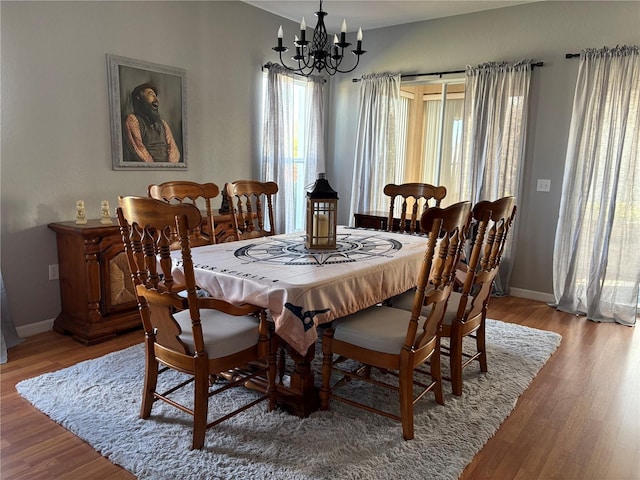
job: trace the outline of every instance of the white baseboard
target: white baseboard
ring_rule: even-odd
[[[555,303],[555,298],[553,294],[546,293],[511,287],[509,291],[509,295],[516,297],[529,299],[538,301],[546,303]]]
[[[44,332],[51,331],[53,327],[54,319],[50,319],[35,323],[22,326],[16,326],[16,332],[19,337],[23,338],[35,335]]]

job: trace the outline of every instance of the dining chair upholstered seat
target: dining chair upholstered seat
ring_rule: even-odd
[[[201,310],[202,336],[205,350],[210,353],[208,358],[221,358],[249,348],[258,343],[259,339],[259,319],[251,316],[238,316],[228,315],[222,312],[214,310]],[[180,340],[187,346],[190,354],[194,354],[196,350],[191,324],[192,320],[188,310],[184,310],[174,314],[174,318],[182,331],[179,336]]]
[[[413,302],[415,295],[415,288],[392,298],[388,303],[391,307],[405,311],[411,311],[413,306]],[[450,325],[452,321],[455,317],[457,312],[459,301],[462,295],[460,292],[452,291],[449,298],[443,319],[442,325]]]
[[[239,180],[227,184],[226,187],[235,229],[240,240],[274,235],[276,232],[274,218],[274,197],[278,191],[278,185],[274,182],[262,182],[251,180]]]
[[[405,343],[407,330],[409,326],[410,316],[403,310],[386,307],[373,306],[361,311],[338,320],[334,322],[334,339],[360,347],[379,352],[399,355]],[[418,322],[418,329],[423,328],[426,317],[421,317]]]
[[[454,268],[459,257],[470,219],[470,202],[461,202],[444,209],[433,207],[422,214],[421,221],[428,234],[425,244],[425,252],[418,277],[412,312],[386,306],[374,306],[334,321],[323,333],[322,340],[323,357],[321,398],[321,409],[328,410],[331,400],[337,400],[365,410],[392,418],[401,422],[403,438],[408,441],[414,437],[413,405],[428,392],[433,392],[437,403],[444,404],[441,382],[439,331],[454,280]],[[390,410],[388,405],[368,405],[358,398],[336,393],[338,389],[352,380],[359,380],[396,391],[399,396],[399,415]],[[399,378],[397,382],[387,382],[375,376],[375,370],[394,373]],[[355,368],[341,367],[345,359],[350,359],[360,366]],[[414,386],[420,389],[421,393],[414,397]],[[425,370],[425,364],[429,364],[429,371]],[[423,305],[429,307],[423,311]]]
[[[515,197],[507,196],[494,201],[482,201],[473,206],[471,231],[476,233],[468,238],[470,250],[468,261],[463,270],[458,270],[457,274],[462,283],[461,291],[451,294],[439,336],[449,339],[449,346],[443,344],[442,353],[450,357],[452,392],[459,397],[463,391],[462,369],[475,361],[479,362],[481,372],[487,372],[487,360],[485,340],[486,313],[493,288],[493,284],[499,269],[503,253],[516,212]],[[390,300],[389,304],[396,308],[412,310],[412,293],[408,292]],[[463,348],[463,340],[467,337],[475,339],[476,353],[472,354],[466,353]]]
[[[391,232],[394,228],[394,218],[400,215],[399,231],[405,233],[420,233],[420,228],[419,219],[423,211],[432,206],[439,207],[447,192],[446,187],[442,186],[435,186],[424,183],[406,183],[402,184],[387,184],[383,190],[384,194],[389,197],[389,206],[387,228]],[[407,212],[408,208],[408,199],[412,200],[413,204],[410,212]],[[401,211],[397,212],[398,204]],[[402,199],[400,204],[396,203]]]
[[[214,183],[199,183],[188,181],[170,181],[159,184],[152,184],[148,186],[147,192],[149,197],[169,203],[189,203],[194,205],[206,213],[202,223],[191,231],[191,247],[216,243],[216,227],[214,219],[214,213],[211,200],[219,195],[220,191],[219,187]],[[177,249],[180,247],[175,239],[173,243],[173,248]]]
[[[166,402],[193,417],[192,449],[203,448],[206,430],[263,401],[268,401],[268,410],[274,410],[276,397],[276,336],[263,308],[248,304],[236,305],[210,297],[199,297],[197,290],[190,243],[192,238],[190,234],[202,221],[200,211],[196,206],[186,203],[173,204],[147,197],[120,197],[117,214],[126,256],[135,288],[139,311],[145,335],[145,369],[140,418],[150,419],[153,404],[158,400]],[[230,408],[211,422],[208,418],[209,399],[233,387],[244,388],[244,383],[258,376],[267,379],[266,393],[256,393],[254,399],[242,406]],[[158,391],[158,376],[170,368],[186,374],[190,377],[176,386],[164,386],[165,392]],[[192,403],[178,404],[173,392],[192,384]],[[180,249],[179,256],[170,249],[176,235]],[[224,378],[223,384],[213,380]],[[180,261],[178,269],[174,259]]]

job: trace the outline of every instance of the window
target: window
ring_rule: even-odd
[[[399,173],[396,183],[418,182],[436,185],[447,185],[447,197],[458,198],[460,171],[462,160],[462,142],[464,99],[464,79],[453,82],[446,82],[434,84],[412,85],[405,84],[401,85],[401,124],[399,130],[399,152],[398,161],[404,164],[398,169]]]
[[[280,104],[277,108],[281,115],[273,121],[277,123],[275,138],[270,140],[274,146],[272,153],[272,159],[265,180],[272,180],[279,184],[279,191],[276,200],[276,216],[283,215],[276,221],[279,230],[287,233],[304,231],[305,227],[307,179],[315,174],[316,161],[310,161],[317,134],[310,125],[315,112],[312,106],[314,99],[314,82],[304,77],[289,75],[280,76],[280,91],[274,96]],[[263,98],[267,99],[268,73],[263,74]],[[263,125],[267,122],[266,114],[263,110]]]

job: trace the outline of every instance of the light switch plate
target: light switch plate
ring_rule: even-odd
[[[537,182],[537,191],[545,192],[549,192],[550,191],[551,181],[550,179],[538,179]]]

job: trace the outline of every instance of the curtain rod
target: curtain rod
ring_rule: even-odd
[[[401,74],[401,79],[413,77],[430,76],[438,76],[442,79],[442,75],[451,74],[465,73],[467,70],[454,70],[450,71],[446,71],[425,73],[411,74]],[[544,62],[537,62],[531,64],[532,69],[535,67],[542,67],[544,64]],[[354,78],[352,81],[353,83],[361,81],[361,78]]]
[[[262,65],[261,70],[262,71],[268,70],[270,66],[270,62],[266,64]],[[293,74],[299,77],[307,77],[304,75],[300,74],[296,72],[293,72]],[[325,83],[326,83],[327,79],[325,77],[321,77],[322,82]]]
[[[578,57],[580,57],[580,53],[567,53],[566,55],[565,53],[565,58],[568,59]]]

